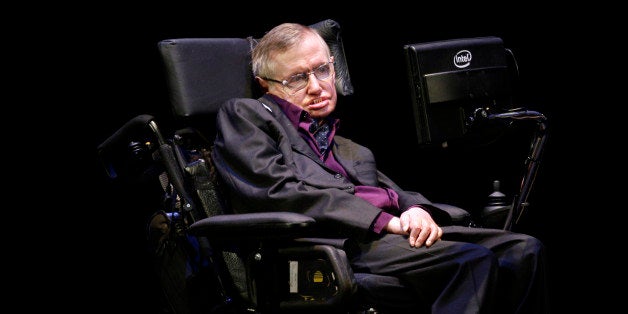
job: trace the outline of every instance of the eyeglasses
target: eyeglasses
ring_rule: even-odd
[[[293,94],[306,87],[309,81],[310,75],[313,74],[319,80],[324,80],[329,78],[332,72],[332,68],[333,60],[321,65],[309,72],[299,73],[291,76],[285,80],[281,81],[264,77],[260,77],[265,80],[282,84],[284,88],[288,93]]]

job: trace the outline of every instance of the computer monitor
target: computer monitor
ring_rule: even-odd
[[[411,44],[404,46],[417,133],[419,144],[424,145],[434,144],[445,145],[450,141],[464,138],[481,132],[492,125],[481,120],[486,113],[503,111],[510,108],[512,100],[512,81],[516,68],[513,63],[514,59],[504,47],[502,39],[497,37],[476,37]]]

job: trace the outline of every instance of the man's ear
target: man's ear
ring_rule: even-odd
[[[255,79],[260,86],[261,88],[264,92],[268,91],[269,84],[268,83],[268,82],[263,79],[259,77],[255,77]]]

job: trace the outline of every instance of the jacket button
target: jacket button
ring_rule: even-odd
[[[338,173],[333,176],[337,179],[341,179],[342,177],[342,175]]]

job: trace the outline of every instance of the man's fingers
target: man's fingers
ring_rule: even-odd
[[[409,240],[410,245],[414,247],[421,247],[424,243],[427,248],[428,247],[435,243],[442,235],[442,228],[438,227],[423,226],[418,228],[412,228],[410,233]]]
[[[426,241],[425,244],[428,248],[429,247],[434,243],[441,238],[442,234],[442,230],[440,227],[436,227],[430,234],[430,235]]]
[[[420,240],[420,233],[421,229],[417,228],[412,228],[410,231],[409,240],[408,238],[410,246],[415,247],[420,247],[422,242]]]
[[[422,246],[429,234],[428,233],[429,231],[421,224],[416,224],[418,225],[411,228],[409,240],[411,246],[415,247],[419,247]]]

